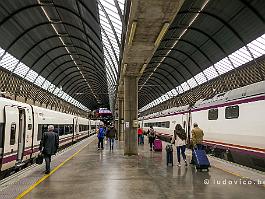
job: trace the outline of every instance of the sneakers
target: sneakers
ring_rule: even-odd
[[[188,165],[186,160],[185,162],[185,166],[187,166]]]
[[[177,166],[180,167],[181,167],[181,164],[179,162]]]
[[[50,171],[46,171],[43,173],[48,174],[50,173]]]

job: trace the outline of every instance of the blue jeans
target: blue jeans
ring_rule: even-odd
[[[138,134],[138,144],[144,144],[144,135],[140,134]]]
[[[186,157],[185,152],[186,146],[184,145],[180,146],[177,146],[177,157],[179,164],[180,162],[180,151],[181,153],[184,161],[185,159],[186,161]]]
[[[113,151],[114,141],[116,139],[112,138],[109,138],[110,147],[110,151],[112,149]]]

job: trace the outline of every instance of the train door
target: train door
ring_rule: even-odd
[[[26,126],[26,114],[25,109],[19,109],[19,121],[18,130],[19,128],[18,135],[18,145],[17,158],[17,162],[22,162],[24,149],[25,147],[25,142]]]
[[[76,137],[78,133],[78,127],[79,129],[77,117],[74,117],[73,120],[73,136],[72,141],[74,142],[76,139]]]
[[[91,120],[88,120],[88,136],[92,135],[91,134]]]
[[[15,166],[17,158],[18,141],[19,127],[19,111],[17,107],[7,106],[4,107],[5,121],[4,141],[3,157],[2,160],[2,165],[1,170],[5,170],[14,166]]]

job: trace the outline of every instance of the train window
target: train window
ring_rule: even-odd
[[[72,134],[73,132],[73,125],[69,125],[69,133]]]
[[[166,128],[170,128],[170,121],[166,121],[168,122],[165,122],[165,126]]]
[[[210,109],[208,112],[208,120],[217,120],[218,118],[218,109]]]
[[[70,134],[70,125],[65,125],[64,130],[65,128],[65,134]]]
[[[4,123],[0,123],[0,148],[3,148],[3,143],[4,139],[3,141],[4,129]]]
[[[59,132],[59,128],[57,124],[53,125],[54,127],[54,132],[57,133]]]
[[[28,124],[28,130],[32,130],[32,124]]]
[[[16,124],[14,123],[12,123],[11,126],[10,141],[10,145],[14,145],[15,144],[16,132]]]
[[[46,124],[39,124],[38,126],[38,130],[37,139],[38,141],[42,139],[42,137],[43,133],[48,131],[48,125]]]
[[[59,136],[65,135],[64,134],[65,132],[64,125],[59,125],[59,129],[58,127],[59,132]]]
[[[239,117],[239,106],[237,105],[235,106],[230,106],[225,108],[225,119],[234,119]]]

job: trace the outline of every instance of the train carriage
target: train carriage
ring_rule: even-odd
[[[150,125],[154,126],[157,135],[170,138],[174,132],[174,128],[177,123],[181,124],[188,133],[188,137],[190,137],[190,130],[194,122],[197,122],[204,131],[204,144],[213,150],[220,156],[232,161],[261,170],[265,171],[265,135],[264,131],[265,127],[263,116],[265,112],[265,81],[257,83],[216,95],[212,98],[199,100],[192,106],[188,106],[173,108],[164,111],[140,118],[140,124],[146,132]],[[165,127],[165,121],[167,125]]]
[[[64,113],[39,107],[33,106],[23,103],[4,98],[0,98],[0,164],[1,174],[8,170],[19,168],[29,162],[32,162],[36,156],[40,153],[39,147],[42,136],[45,131],[47,131],[48,125],[54,125],[54,131],[59,134],[59,147],[65,147],[95,133],[95,128],[99,125],[99,121],[94,121],[83,118],[77,116]]]

